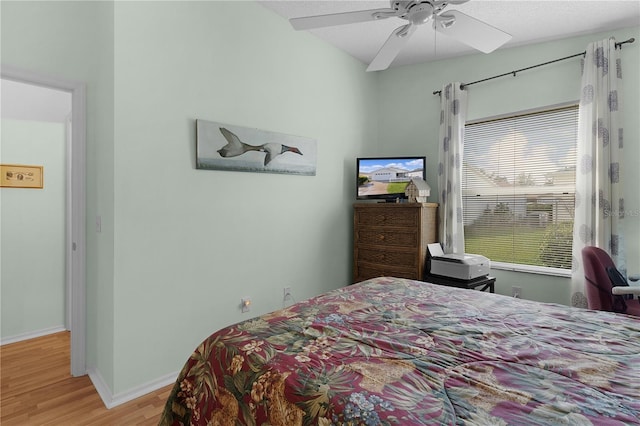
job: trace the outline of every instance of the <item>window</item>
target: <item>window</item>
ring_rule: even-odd
[[[578,105],[572,105],[548,110],[523,113],[518,115],[467,123],[465,127],[463,177],[463,204],[466,252],[481,254],[489,258],[495,266],[544,272],[544,267],[571,269],[571,254],[574,211]]]

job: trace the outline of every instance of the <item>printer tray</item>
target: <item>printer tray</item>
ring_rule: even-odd
[[[489,276],[483,276],[468,280],[464,280],[429,274],[425,273],[423,279],[423,281],[446,286],[470,289],[478,289],[482,291],[489,290],[489,292],[494,293],[495,277]]]
[[[481,276],[468,280],[451,277],[426,273],[425,272],[424,277],[424,281],[429,281],[428,279],[441,281],[445,281],[450,282],[450,281],[457,282],[464,284],[468,284],[485,280],[489,277],[486,275]]]

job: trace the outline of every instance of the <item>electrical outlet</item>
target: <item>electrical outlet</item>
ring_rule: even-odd
[[[521,298],[522,288],[520,287],[513,286],[512,289],[512,297],[517,298]]]
[[[251,303],[251,299],[248,297],[244,297],[242,298],[241,299],[241,303],[240,308],[241,306],[241,312],[245,313],[250,311]]]
[[[283,290],[283,302],[292,298],[292,292],[291,287],[284,287]]]

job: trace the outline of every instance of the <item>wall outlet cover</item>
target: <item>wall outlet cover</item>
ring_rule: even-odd
[[[241,310],[244,314],[245,313],[250,311],[251,303],[251,299],[248,297],[244,297],[242,298],[241,299]]]
[[[291,287],[284,287],[283,290],[283,300],[287,300],[292,298],[292,292]]]

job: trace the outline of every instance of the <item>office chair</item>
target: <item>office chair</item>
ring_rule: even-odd
[[[633,294],[640,294],[640,287],[618,286],[614,287],[610,274],[615,274],[617,271],[611,258],[607,252],[595,246],[588,246],[582,249],[582,255],[585,280],[585,288],[587,299],[589,309],[623,313],[636,316],[640,316],[640,302],[637,298],[631,299],[625,297],[624,295]],[[622,276],[622,280],[626,283],[626,279]]]

